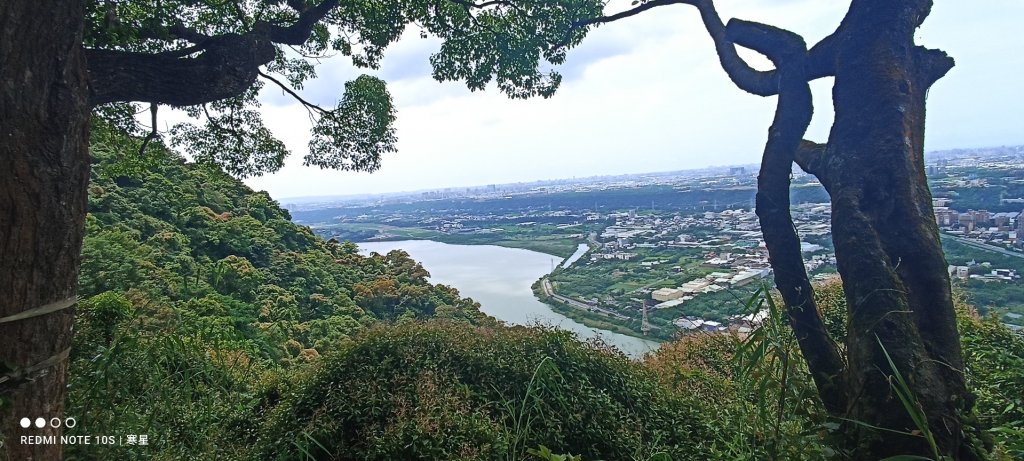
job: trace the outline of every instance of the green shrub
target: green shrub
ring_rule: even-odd
[[[264,459],[463,459],[525,459],[527,447],[547,446],[556,452],[581,454],[584,459],[646,459],[650,454],[664,450],[676,460],[701,459],[714,435],[692,403],[661,387],[654,375],[620,354],[595,345],[579,343],[571,333],[526,327],[483,328],[459,323],[436,321],[370,329],[338,353],[325,357],[321,367],[309,381],[295,386],[278,406],[268,412],[259,438],[257,458]]]

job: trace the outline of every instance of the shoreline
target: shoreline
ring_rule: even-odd
[[[604,315],[572,308],[550,300],[541,292],[539,286],[543,277],[530,286],[535,299],[547,306],[553,311],[590,328],[624,335],[660,344],[668,340],[653,336],[646,336],[638,330],[616,322]],[[382,238],[360,242],[352,242],[357,244],[409,240],[424,240],[457,245],[489,245],[537,252],[561,259],[554,267],[558,270],[568,260],[574,255],[575,251],[566,257],[546,251],[547,247],[543,245],[530,245],[530,242],[536,242],[536,240],[520,240],[524,245],[508,245],[509,240],[488,242],[479,241],[475,242],[457,241],[460,239],[447,239],[420,237],[408,237],[396,235],[390,235]],[[592,242],[585,240],[577,243],[577,249],[579,244],[588,244],[588,249],[580,258],[593,249]],[[545,277],[550,275],[553,271],[546,273]],[[445,234],[437,234],[441,236]]]
[[[528,239],[516,240],[472,241],[455,238],[444,238],[445,233],[430,237],[414,236],[390,235],[386,237],[372,240],[352,241],[357,245],[364,243],[388,242],[412,240],[424,240],[456,245],[472,245],[479,246],[488,245],[516,249],[523,249],[551,256],[559,259],[559,266],[572,256],[575,252],[575,249],[567,255],[558,254],[552,251],[552,246],[542,243],[545,241]]]
[[[601,314],[570,307],[557,302],[553,302],[541,292],[540,286],[543,278],[531,285],[531,289],[536,299],[551,308],[553,311],[584,325],[591,328],[629,336],[640,339],[656,343],[660,345],[668,340],[653,336],[646,336],[637,329],[616,322],[606,315]]]

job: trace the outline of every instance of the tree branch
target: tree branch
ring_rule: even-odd
[[[915,67],[918,85],[925,89],[930,88],[933,84],[944,76],[955,66],[955,61],[943,51],[935,49],[931,49],[920,46],[915,46],[913,53],[915,63]]]
[[[567,46],[571,41],[573,33],[588,26],[606,23],[633,16],[656,7],[674,4],[694,4],[694,2],[700,0],[652,0],[634,8],[627,10],[608,16],[594,17],[572,22],[566,32],[563,39],[551,46],[553,50]]]
[[[468,8],[474,8],[478,9],[485,8],[491,6],[517,6],[512,3],[505,0],[490,0],[478,3],[465,0],[449,0],[450,2],[458,4]]]
[[[553,45],[553,49],[569,45],[574,32],[584,27],[606,23],[633,16],[657,7],[675,4],[687,4],[697,8],[707,31],[713,40],[721,64],[731,80],[741,89],[747,92],[762,96],[772,96],[778,93],[778,74],[774,71],[764,72],[758,71],[747,64],[738,54],[734,43],[727,35],[727,29],[715,9],[712,0],[653,0],[630,9],[612,15],[586,19],[572,23],[563,40]],[[744,39],[757,31],[764,31],[771,27],[743,21],[730,21],[729,29],[736,29],[731,32]],[[798,36],[782,29],[772,28],[779,32],[784,32],[792,36]]]
[[[693,4],[697,7],[707,30],[714,42],[721,66],[736,86],[749,93],[761,96],[771,96],[777,94],[779,85],[779,77],[777,71],[761,72],[751,67],[739,56],[734,43],[729,37],[729,33],[723,24],[711,0],[696,0]],[[733,30],[732,34],[745,35],[744,29],[751,23],[730,21],[730,26]]]
[[[180,23],[178,23],[169,27],[167,31],[174,36],[192,43],[199,45],[210,40],[212,38],[192,28],[187,27]]]
[[[821,144],[806,140],[801,140],[800,144],[795,153],[794,162],[804,171],[817,177],[827,191],[830,187],[830,181],[826,176],[825,172],[827,171],[824,164],[825,153],[827,145]]]
[[[737,19],[731,19],[725,29],[725,38],[732,43],[758,52],[764,55],[778,66],[784,60],[796,58],[807,53],[806,43],[801,36],[790,31],[765,24]]]
[[[210,37],[174,25],[170,30],[175,35],[194,42],[196,46],[174,52],[153,54],[108,50],[86,50],[91,86],[91,102],[93,106],[110,102],[127,101],[139,101],[180,106],[200,104],[236,96],[250,87],[259,75],[259,67],[273,60],[277,52],[275,44],[300,45],[307,41],[315,25],[338,4],[337,0],[325,0],[315,7],[303,7],[294,23],[286,26],[257,22],[250,32]],[[289,2],[289,6],[298,6],[300,2]],[[193,58],[187,55],[195,53],[201,53]]]
[[[262,34],[251,32],[243,35],[228,34],[214,38],[207,42],[204,50],[197,57],[178,57],[171,55],[140,53],[110,50],[86,50],[91,93],[90,102],[93,106],[110,102],[129,101],[140,101],[178,106],[195,105],[236,96],[250,87],[256,79],[259,66],[272,61],[276,54],[276,47]]]
[[[144,138],[138,153],[139,157],[144,157],[147,147],[152,140],[158,137],[158,130],[157,126],[158,120],[157,114],[158,108],[158,104],[150,104],[151,120],[151,130]]]
[[[294,90],[277,79],[261,71],[257,72],[260,76],[276,85],[303,105],[309,111],[315,111],[321,114],[324,114],[332,111],[329,111],[316,104],[309,102],[296,93]],[[312,112],[309,117],[313,117]]]
[[[309,38],[315,25],[329,13],[332,9],[338,5],[338,0],[325,0],[315,7],[307,8],[300,11],[298,19],[289,26],[269,25],[269,36],[270,41],[280,44],[297,45],[301,45],[306,42]]]

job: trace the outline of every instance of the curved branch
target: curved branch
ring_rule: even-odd
[[[196,105],[237,96],[252,86],[259,74],[259,67],[272,61],[277,53],[275,44],[300,45],[307,41],[315,25],[337,6],[337,0],[325,0],[314,7],[305,7],[291,25],[285,26],[257,22],[251,31],[241,34],[227,34],[210,38],[193,47],[187,48],[188,54],[199,53],[195,58],[179,52],[153,54],[111,50],[85,49],[91,89],[90,102],[93,106],[110,102],[139,101],[179,106]],[[299,6],[295,1],[288,5]]]
[[[777,71],[761,72],[751,67],[739,56],[734,43],[730,38],[730,34],[745,36],[747,26],[754,23],[731,21],[729,29],[724,25],[713,5],[712,0],[697,0],[692,3],[697,7],[707,30],[714,42],[719,61],[733,83],[746,92],[761,96],[771,96],[778,93],[779,79]]]
[[[827,144],[821,144],[806,140],[801,140],[800,144],[795,153],[794,161],[804,171],[817,177],[824,187],[829,191],[831,182],[826,175],[826,169],[824,160]]]
[[[756,197],[756,209],[776,284],[785,302],[787,315],[825,408],[832,416],[845,413],[848,397],[843,386],[846,366],[837,346],[828,334],[814,299],[814,291],[805,268],[800,246],[800,239],[793,222],[790,209],[790,177],[792,166],[813,113],[812,96],[806,73],[807,51],[805,43],[799,35],[767,25],[733,20],[727,29],[728,39],[766,55],[776,66],[778,100],[775,115],[763,153]]]
[[[735,45],[727,35],[727,28],[719,16],[711,0],[652,0],[633,8],[615,14],[577,21],[572,23],[561,41],[551,46],[555,49],[566,46],[571,42],[573,33],[582,28],[611,22],[633,16],[654,8],[674,4],[692,5],[698,9],[706,29],[713,40],[721,64],[731,80],[741,89],[747,92],[761,96],[772,96],[778,93],[778,76],[776,71],[761,72],[751,67],[738,55]],[[730,21],[730,28],[738,29],[733,32],[742,37],[748,35],[748,30],[754,23]],[[776,29],[794,36],[791,32]],[[756,28],[762,30],[767,26]]]
[[[765,24],[737,19],[731,19],[726,27],[726,40],[741,46],[758,52],[764,55],[778,66],[782,62],[789,59],[795,59],[807,53],[806,43],[800,35],[784,29]]]
[[[790,175],[795,153],[810,122],[813,109],[810,88],[803,75],[796,72],[789,72],[784,75],[774,119],[763,154],[756,197],[756,209],[776,284],[785,302],[787,315],[825,408],[830,414],[839,415],[845,411],[848,397],[843,389],[842,383],[845,373],[845,364],[834,341],[828,335],[813,296],[814,292],[805,268],[800,247],[800,239],[793,222],[790,210]],[[789,65],[799,66],[800,62]]]
[[[298,19],[292,24],[288,26],[268,25],[269,31],[268,37],[273,43],[292,45],[301,45],[308,40],[316,24],[328,14],[334,8],[338,5],[338,0],[325,0],[315,7],[299,10],[300,13]],[[292,6],[298,6],[288,2]]]
[[[607,16],[594,17],[572,22],[566,32],[563,39],[556,43],[552,44],[551,49],[553,50],[567,46],[571,43],[573,34],[580,29],[593,25],[598,25],[611,22],[636,15],[656,7],[675,4],[688,4],[695,5],[695,2],[702,0],[651,0],[631,9]]]

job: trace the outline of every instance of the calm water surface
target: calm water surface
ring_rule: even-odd
[[[579,244],[577,250],[562,264],[561,268],[567,268],[569,267],[578,260],[589,250],[589,246],[584,243]]]
[[[425,240],[414,241],[368,242],[358,243],[363,254],[374,252],[383,254],[395,249],[405,250],[431,274],[430,281],[455,287],[464,296],[472,298],[481,304],[481,310],[487,314],[511,324],[526,325],[541,323],[576,332],[582,339],[598,336],[635,358],[658,346],[655,342],[620,334],[588,327],[551,310],[549,306],[536,299],[529,286],[548,272],[561,260],[555,256],[527,250],[485,245],[455,245]]]

